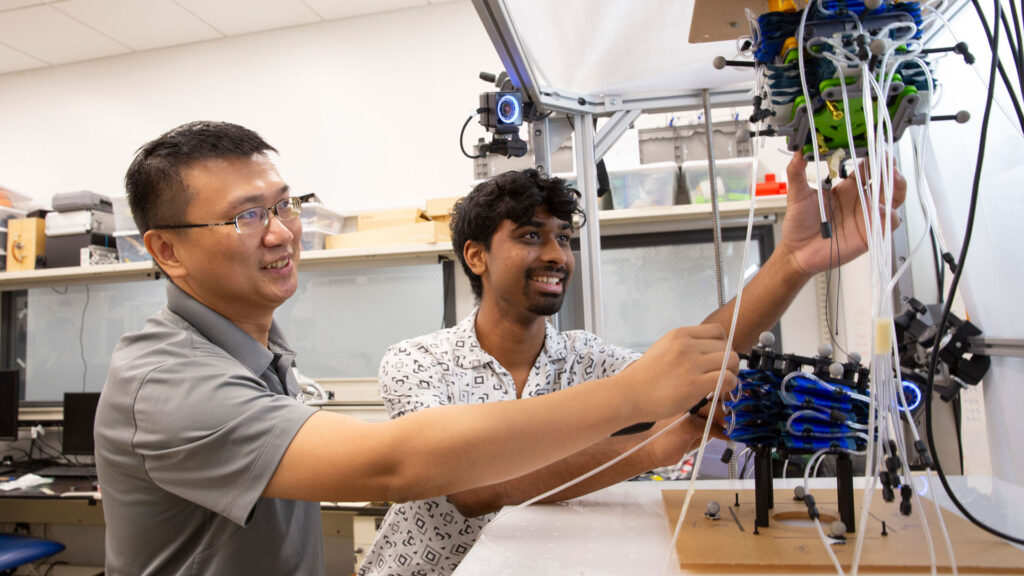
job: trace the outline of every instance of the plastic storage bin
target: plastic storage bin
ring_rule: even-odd
[[[611,188],[612,202],[615,209],[635,208],[651,206],[670,206],[674,204],[679,183],[679,167],[673,162],[651,164],[629,170],[619,171],[609,171],[609,181]]]
[[[307,229],[319,232],[326,232],[329,234],[336,234],[341,232],[344,216],[326,208],[322,204],[314,203],[307,203],[302,205],[301,218],[302,224],[304,231]],[[318,250],[323,248],[322,242]]]
[[[118,197],[112,197],[111,200],[113,206],[114,222],[114,228],[115,232],[124,231],[133,231],[137,230],[126,196],[120,196]]]
[[[152,257],[147,251],[140,235],[137,230],[122,231],[115,232],[114,235],[120,262],[134,262],[151,261]]]
[[[301,238],[301,247],[303,251],[314,250],[321,250],[325,249],[326,237],[339,233],[337,231],[313,227],[309,228],[304,227]]]
[[[746,200],[750,199],[751,181],[752,157],[718,159],[715,164],[717,176],[716,182],[719,201],[729,201]],[[683,162],[682,167],[691,202],[695,204],[711,202],[709,181],[708,164],[706,160]]]

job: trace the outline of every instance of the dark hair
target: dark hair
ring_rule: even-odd
[[[278,152],[255,132],[238,125],[221,122],[199,121],[178,126],[139,148],[125,176],[125,187],[131,211],[140,234],[157,225],[169,225],[181,222],[188,204],[194,197],[184,182],[182,171],[201,161],[228,158],[247,158],[270,151]]]
[[[533,168],[528,170],[506,172],[480,183],[467,195],[454,205],[450,224],[453,248],[468,278],[477,299],[482,298],[482,281],[467,265],[463,252],[466,243],[470,241],[479,242],[489,251],[493,235],[504,220],[510,220],[519,225],[530,221],[538,207],[546,207],[553,216],[572,224],[574,215],[581,215],[581,226],[586,220],[579,203],[581,195],[577,190],[567,187],[565,181],[559,178],[546,178]]]

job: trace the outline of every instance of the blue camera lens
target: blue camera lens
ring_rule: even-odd
[[[918,384],[912,381],[906,380],[902,381],[903,392],[907,405],[907,411],[912,412],[920,405],[923,398],[923,394]],[[899,406],[899,411],[904,411],[903,407]]]
[[[518,99],[513,94],[505,94],[497,101],[496,106],[497,116],[500,123],[505,124],[514,124],[518,125],[522,122],[521,115],[521,105]]]

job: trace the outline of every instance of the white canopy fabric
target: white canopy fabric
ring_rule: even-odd
[[[740,69],[715,69],[711,64],[716,55],[732,59],[737,54],[737,42],[733,40],[697,43],[689,42],[695,0],[492,0],[477,3],[479,9],[485,5],[498,19],[506,21],[505,38],[495,43],[500,55],[511,52],[525,78],[519,78],[506,60],[511,76],[535,96],[534,87],[540,94],[560,96],[572,102],[582,96],[589,102],[611,104],[611,109],[621,108],[615,104],[696,93],[703,89],[750,90],[753,80],[753,71]],[[730,29],[736,37],[749,33],[749,26],[737,1],[729,2],[729,16],[721,16],[736,25]],[[514,56],[517,49],[521,57],[520,61]]]

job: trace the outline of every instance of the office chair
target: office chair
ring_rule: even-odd
[[[58,542],[27,536],[11,534],[0,534],[0,575],[10,575],[20,566],[49,557],[64,550],[66,546]]]

